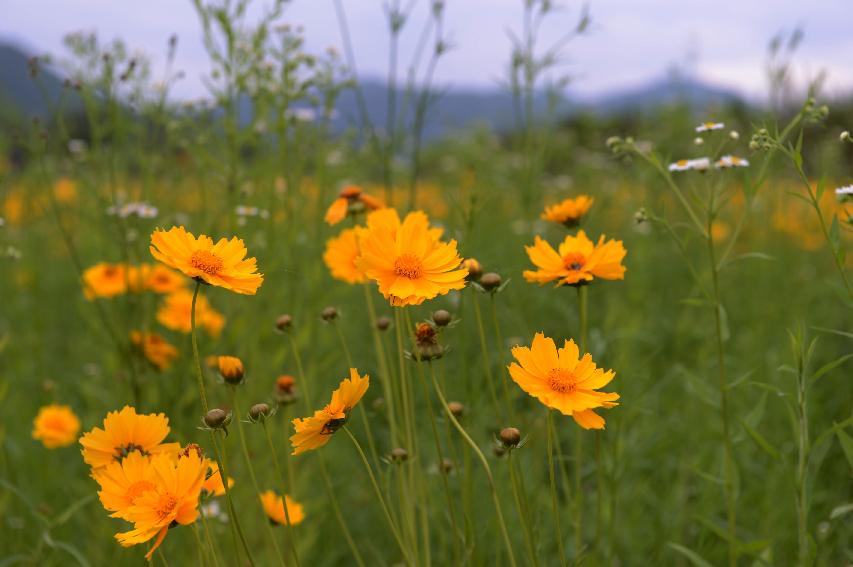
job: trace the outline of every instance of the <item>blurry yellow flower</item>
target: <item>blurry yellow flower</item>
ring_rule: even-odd
[[[221,496],[225,494],[225,487],[223,483],[221,474],[215,461],[208,460],[209,473],[202,486],[203,493],[212,496]],[[234,484],[234,479],[230,477],[228,479],[228,484],[229,490]]]
[[[126,405],[122,410],[109,412],[103,422],[103,429],[96,427],[82,435],[80,442],[84,461],[94,469],[106,466],[115,461],[121,461],[131,452],[138,451],[144,455],[163,453],[175,454],[181,449],[178,443],[162,443],[170,431],[168,418],[163,414],[137,414],[135,408]]]
[[[40,408],[33,424],[32,438],[41,441],[46,448],[51,449],[67,446],[75,442],[80,429],[80,421],[69,406],[54,404]]]
[[[350,368],[350,378],[342,381],[337,389],[333,392],[330,403],[321,410],[316,410],[313,416],[306,418],[296,418],[292,420],[296,433],[289,438],[294,449],[292,454],[295,455],[321,447],[327,443],[335,432],[346,424],[350,412],[362,398],[369,386],[369,376],[360,377],[356,368]]]
[[[122,461],[114,461],[105,466],[92,472],[92,476],[102,489],[97,493],[103,506],[107,511],[113,512],[112,517],[127,519],[128,510],[141,495],[150,490],[154,490],[157,482],[155,469],[152,465],[151,458],[138,451],[130,451]],[[157,457],[169,459],[169,455],[162,454]]]
[[[730,233],[730,228],[729,224],[721,220],[713,222],[711,229],[711,235],[714,242],[723,242]]]
[[[131,290],[135,292],[139,292],[148,290],[156,293],[165,294],[184,288],[186,280],[183,276],[161,264],[149,264],[145,263],[137,266],[129,266],[127,279]]]
[[[152,233],[150,251],[154,258],[192,278],[242,294],[254,295],[263,282],[263,275],[257,272],[256,258],[246,258],[247,250],[242,240],[234,237],[230,240],[222,238],[215,245],[210,237],[201,234],[198,239],[182,227],[172,227],[168,232],[158,229]]]
[[[166,327],[172,330],[187,333],[191,332],[191,310],[193,293],[185,289],[166,295],[163,305],[158,309],[157,320]],[[204,328],[212,337],[218,337],[225,323],[224,317],[217,311],[211,307],[205,296],[199,295],[196,302],[196,324]]]
[[[418,305],[427,299],[446,294],[451,290],[464,288],[468,271],[460,266],[462,259],[458,254],[455,240],[445,243],[432,236],[424,214],[410,213],[405,219],[398,230],[393,232],[386,227],[370,228],[361,242],[361,254],[355,263],[370,278],[378,283],[380,292],[395,306]]]
[[[611,408],[619,398],[619,394],[596,391],[609,383],[616,374],[611,370],[606,372],[597,367],[588,353],[579,360],[579,349],[572,339],[565,342],[563,348],[557,349],[553,339],[545,337],[541,332],[534,336],[532,347],[514,347],[511,352],[517,361],[510,364],[509,369],[512,379],[526,392],[550,408],[556,409],[565,415],[572,416],[579,425],[586,429],[604,429],[605,420],[594,412],[594,408]]]
[[[13,190],[6,195],[3,202],[3,212],[2,216],[7,223],[11,225],[15,225],[20,224],[23,219],[25,210],[25,202],[24,193],[19,190]]]
[[[360,187],[353,185],[349,185],[344,187],[340,193],[338,198],[333,201],[326,213],[324,219],[329,225],[334,225],[344,220],[347,216],[360,213],[366,210],[375,210],[383,207],[383,203],[378,199],[364,193]]]
[[[468,270],[468,274],[467,279],[470,281],[474,281],[478,280],[483,273],[483,269],[480,263],[474,258],[468,258],[463,261],[462,266],[463,268]]]
[[[156,483],[153,489],[143,492],[123,514],[123,517],[135,525],[132,530],[114,535],[121,545],[127,547],[139,544],[157,538],[145,556],[147,560],[160,545],[173,524],[190,525],[197,519],[199,498],[207,467],[206,461],[195,452],[190,451],[188,455],[179,457],[176,463],[168,457],[156,457],[152,459],[151,465],[155,470]]]
[[[75,202],[77,197],[76,183],[73,180],[63,177],[56,181],[53,188],[54,196],[59,203],[67,204],[71,204]]]
[[[287,519],[290,519],[290,525],[296,525],[302,522],[305,517],[303,506],[292,499],[289,495],[285,495],[284,500],[278,494],[271,490],[267,490],[260,495],[260,497],[264,511],[272,522],[281,525],[287,525]],[[285,515],[285,502],[287,509],[287,515]]]
[[[546,283],[557,280],[557,286],[581,284],[592,281],[596,278],[612,280],[620,280],[624,278],[625,268],[621,263],[626,254],[622,242],[617,240],[605,241],[605,235],[601,236],[597,244],[588,239],[584,231],[580,229],[576,236],[567,235],[559,247],[559,251],[555,251],[549,243],[538,236],[535,237],[534,245],[525,247],[529,258],[539,269],[535,271],[527,270],[522,273],[528,282]]]
[[[112,297],[125,293],[127,290],[128,277],[126,267],[122,264],[100,263],[86,269],[82,276],[85,297],[90,300],[96,297]]]
[[[356,266],[355,261],[359,253],[359,237],[366,232],[364,228],[358,227],[343,230],[338,236],[328,240],[323,258],[333,277],[350,284],[364,283],[367,279],[363,272]]]
[[[132,344],[140,351],[151,364],[161,371],[166,370],[178,356],[178,350],[161,336],[155,333],[143,333],[139,331],[132,331],[130,335]]]
[[[577,226],[592,206],[595,200],[587,195],[580,195],[574,198],[568,198],[555,205],[547,207],[541,216],[543,219],[570,227]]]

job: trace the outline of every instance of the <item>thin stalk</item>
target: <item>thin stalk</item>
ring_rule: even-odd
[[[502,335],[497,315],[497,311],[495,297],[496,293],[490,293],[490,301],[491,313],[497,344],[497,348],[499,360],[502,369],[500,381],[502,385],[503,395],[508,418],[514,423],[515,417],[512,410],[512,406],[508,383],[505,373],[505,362],[503,356],[505,346]]]
[[[370,464],[361,446],[357,440],[347,428],[343,426],[343,429],[352,442],[356,449],[368,474],[375,494],[379,502],[386,520],[394,538],[407,562],[411,565],[415,565],[410,552],[406,547],[403,542],[395,522],[394,522]]]
[[[547,413],[547,436],[548,458],[549,474],[550,492],[552,504],[552,510],[554,517],[560,561],[561,567],[566,567],[567,563],[564,548],[563,538],[560,517],[560,511],[557,496],[557,492],[553,454],[554,440],[554,430],[552,414],[550,408]]]
[[[209,410],[204,381],[204,375],[201,366],[197,341],[196,324],[196,303],[201,285],[201,281],[197,280],[193,295],[191,306],[191,330],[192,346],[195,366],[198,386],[203,409],[205,415]]]
[[[291,332],[287,332],[292,351],[296,364],[304,399],[309,413],[312,409],[313,403],[311,399],[307,381],[298,347],[294,338]]]
[[[807,398],[807,379],[805,373],[805,363],[804,356],[800,356],[797,380],[797,405],[799,422],[798,457],[796,476],[797,497],[796,498],[798,529],[798,554],[800,567],[807,567],[809,563],[810,544],[809,546],[807,489],[808,463],[810,450],[809,437]]]
[[[522,494],[520,489],[514,462],[512,458],[513,451],[509,450],[507,454],[507,459],[510,476],[511,485],[519,519],[522,524],[525,537],[525,541],[528,552],[531,565],[538,567],[539,563],[537,556],[535,540],[530,523],[522,503],[526,496]]]
[[[377,319],[375,309],[374,299],[368,284],[363,284],[363,288],[369,316],[375,349],[380,371],[384,397],[385,397],[388,410],[388,417],[390,433],[391,446],[397,447],[397,420],[395,411],[396,405],[394,398],[393,385],[389,372],[389,367],[379,329],[377,328],[376,323]]]
[[[494,383],[494,378],[491,366],[488,347],[483,324],[481,311],[478,298],[475,296],[473,299],[475,318],[477,323],[480,341],[481,352],[486,373],[489,390],[497,413],[501,411],[501,405],[499,401]],[[504,407],[505,412],[504,419],[509,420],[509,407]]]
[[[192,529],[196,543],[198,554],[199,566],[203,567],[208,564],[208,563],[205,557],[206,556],[205,551],[198,532],[198,528],[197,524],[193,524]]]
[[[248,546],[234,506],[227,480],[229,476],[227,470],[225,463],[225,456],[226,454],[224,441],[220,450],[216,437],[217,429],[210,431],[211,442],[214,448],[215,457],[220,475],[223,480],[223,485],[225,492],[226,501],[230,517],[229,523],[232,527],[232,534],[235,533],[241,544],[244,552],[251,566],[254,567],[255,564]]]
[[[583,543],[583,491],[582,487],[583,465],[583,429],[578,427],[576,431],[574,462],[574,478],[575,484],[574,488],[575,498],[574,514],[575,530],[575,557],[579,556]],[[580,332],[580,350],[582,354],[587,353],[587,285],[577,286]]]
[[[431,374],[433,385],[448,418],[466,442],[472,449],[475,453],[483,466],[489,483],[499,525],[506,550],[509,556],[510,564],[514,567],[517,565],[512,546],[508,533],[501,506],[491,470],[487,460],[480,449],[477,445],[458,421],[448,406],[446,399],[436,379],[434,371]]]
[[[261,419],[261,424],[264,430],[268,445],[269,450],[273,460],[277,475],[281,483],[282,497],[284,505],[284,512],[289,543],[296,567],[299,567],[299,560],[297,552],[293,526],[291,522],[288,507],[286,504],[287,484],[278,460],[276,449],[274,445],[265,419]]]
[[[203,527],[210,551],[210,553],[214,560],[214,565],[217,567],[220,565],[218,557],[218,551],[215,545],[212,537],[210,531],[206,516],[203,510],[201,514],[200,514]],[[236,546],[236,540],[235,543]]]

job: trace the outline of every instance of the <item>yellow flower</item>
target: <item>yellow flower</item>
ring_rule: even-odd
[[[577,225],[593,205],[594,199],[586,195],[580,195],[575,198],[568,198],[553,206],[546,207],[541,217],[546,220],[562,224],[568,227],[573,227]]]
[[[402,224],[398,212],[392,208],[381,208],[369,213],[366,218],[367,230],[373,230],[383,228],[389,230],[395,237]],[[412,211],[407,215],[406,219],[412,222],[423,226],[430,237],[437,240],[440,239],[443,233],[443,229],[439,227],[429,227],[429,220],[426,214],[422,211]]]
[[[125,266],[121,264],[99,263],[86,269],[82,276],[85,297],[90,300],[96,297],[111,297],[123,294],[127,291],[128,276]]]
[[[114,535],[122,546],[129,547],[157,538],[145,556],[148,560],[162,542],[172,524],[189,525],[197,519],[199,498],[207,469],[207,462],[193,450],[177,458],[177,463],[165,456],[153,457],[151,464],[155,472],[155,485],[153,489],[143,492],[126,511],[123,516],[135,525],[132,530]]]
[[[363,272],[356,266],[355,261],[359,254],[359,239],[366,231],[362,226],[343,230],[338,236],[328,240],[323,258],[333,277],[350,284],[364,283],[367,279]]]
[[[103,429],[96,427],[82,436],[80,442],[84,461],[94,469],[101,468],[115,461],[122,461],[131,451],[138,451],[144,455],[163,453],[175,453],[181,448],[178,443],[162,443],[170,430],[167,417],[163,414],[139,415],[132,406],[126,406],[121,410],[108,413],[103,422]]]
[[[338,198],[333,201],[326,213],[324,219],[329,225],[335,225],[342,221],[349,215],[356,214],[368,210],[375,210],[383,207],[383,203],[378,199],[364,193],[360,187],[353,185],[349,185],[344,187],[340,193]]]
[[[219,373],[226,382],[230,384],[238,384],[242,381],[244,374],[244,366],[242,362],[238,357],[230,356],[219,356],[217,359],[217,366]]]
[[[55,198],[59,203],[68,204],[74,203],[76,201],[77,195],[76,183],[72,180],[65,177],[61,177],[55,182],[53,190]]]
[[[198,239],[182,227],[172,227],[168,232],[158,229],[152,233],[150,251],[154,258],[192,278],[242,294],[254,295],[263,282],[263,275],[257,272],[256,258],[246,258],[247,250],[242,240],[234,237],[230,240],[222,238],[215,245],[210,237],[201,234]]]
[[[284,500],[276,493],[271,490],[267,490],[260,495],[260,497],[264,511],[272,522],[281,525],[287,525],[287,519],[290,519],[290,525],[296,525],[302,522],[305,517],[303,506],[292,499],[289,495],[285,495]],[[285,515],[285,504],[287,508],[287,515]]]
[[[536,282],[542,284],[556,280],[558,285],[575,285],[589,282],[597,278],[611,280],[619,280],[624,279],[625,268],[621,263],[627,253],[621,241],[615,240],[605,241],[605,236],[601,236],[597,244],[589,240],[584,231],[580,229],[576,236],[567,235],[559,247],[559,253],[548,242],[536,235],[534,246],[527,246],[526,250],[530,259],[539,269],[535,271],[527,270],[522,273],[528,282]]]
[[[191,332],[191,322],[192,292],[183,289],[166,296],[164,303],[157,311],[157,320],[163,325],[172,330],[187,333]],[[196,324],[204,328],[212,337],[218,337],[225,323],[224,317],[217,311],[211,307],[205,296],[199,295],[196,302]]]
[[[80,421],[69,406],[54,404],[40,408],[33,425],[32,438],[41,441],[46,448],[51,449],[67,446],[75,442],[80,429]]]
[[[161,371],[166,370],[178,356],[178,350],[161,336],[155,333],[143,333],[139,331],[132,331],[130,334],[131,342],[146,358],[151,364]]]
[[[460,267],[462,260],[458,253],[455,239],[447,243],[439,241],[430,230],[424,214],[410,213],[404,220],[397,231],[393,231],[385,226],[369,229],[361,244],[361,254],[355,263],[370,278],[378,283],[380,292],[395,306],[417,305],[428,299],[448,293],[451,289],[462,289],[466,283],[467,269]]]
[[[216,463],[208,459],[209,473],[202,486],[202,493],[213,496],[221,496],[225,494],[225,487],[223,483],[221,474]],[[228,484],[229,490],[234,484],[234,479],[230,477],[228,479]]]
[[[550,408],[556,409],[565,415],[572,416],[579,425],[586,429],[604,429],[605,420],[594,412],[594,408],[608,408],[616,406],[619,394],[596,391],[609,383],[616,376],[612,370],[606,372],[597,367],[588,353],[579,360],[579,349],[572,339],[565,342],[563,348],[557,349],[553,339],[545,337],[543,333],[536,333],[531,347],[513,347],[512,353],[516,360],[508,367],[512,378],[523,390]]]
[[[181,275],[161,264],[149,264],[145,263],[137,266],[129,266],[127,279],[131,290],[135,292],[140,292],[148,290],[157,293],[164,294],[173,292],[184,288],[186,281]]]
[[[97,493],[103,506],[107,511],[113,512],[112,517],[127,519],[128,510],[141,495],[150,490],[154,490],[157,482],[155,469],[152,465],[151,458],[138,451],[130,451],[122,461],[113,461],[97,470],[93,471],[92,476],[102,489]],[[158,458],[169,458],[169,455],[161,454]]]
[[[342,380],[337,390],[333,392],[330,403],[321,410],[316,410],[313,416],[306,418],[296,418],[292,420],[296,433],[289,438],[294,449],[292,454],[295,455],[321,447],[330,441],[332,435],[346,423],[350,412],[362,398],[369,385],[369,376],[360,377],[356,368],[350,368],[350,378]]]

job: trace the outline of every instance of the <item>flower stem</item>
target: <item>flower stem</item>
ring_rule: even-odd
[[[255,564],[248,546],[231,497],[231,492],[227,482],[228,476],[225,459],[226,454],[224,440],[220,449],[216,436],[218,429],[210,432],[211,439],[220,476],[223,480],[223,485],[225,492],[226,501],[230,516],[232,530],[237,536],[242,546],[250,565],[254,567]]]
[[[564,541],[562,533],[560,517],[560,511],[557,496],[556,478],[553,455],[554,441],[554,430],[552,413],[549,408],[547,415],[547,442],[550,490],[551,499],[556,531],[558,548],[561,567],[567,567],[566,558],[564,548]]]
[[[268,445],[269,450],[272,457],[275,468],[281,484],[285,518],[289,542],[295,565],[299,567],[299,560],[296,547],[293,526],[291,522],[288,507],[286,503],[287,485],[279,463],[277,453],[267,426],[266,419],[262,419],[261,424],[264,430]]]
[[[512,449],[507,452],[507,459],[510,476],[511,485],[519,519],[523,526],[524,530],[525,540],[529,555],[531,565],[538,567],[539,562],[537,557],[535,539],[526,513],[522,503],[526,496],[521,491],[518,484],[518,476],[515,470],[515,464],[512,458]]]
[[[502,369],[500,383],[501,381],[505,407],[507,415],[511,422],[515,422],[516,420],[512,410],[511,398],[505,372],[505,363],[503,356],[505,346],[499,324],[497,315],[497,311],[495,297],[496,293],[490,293],[490,300],[491,312],[497,345],[497,350],[500,364]]]
[[[376,324],[377,319],[375,309],[374,299],[368,284],[363,284],[363,288],[369,316],[375,349],[380,371],[382,387],[388,410],[388,419],[390,431],[390,438],[392,447],[396,447],[398,443],[397,438],[397,421],[395,409],[396,405],[394,397],[393,386],[389,370],[389,366],[379,329]]]
[[[501,411],[501,405],[499,401],[494,383],[494,378],[492,370],[488,347],[483,324],[481,310],[479,303],[479,298],[475,296],[473,299],[475,318],[477,323],[480,341],[481,352],[485,369],[489,390],[497,413]],[[504,407],[505,412],[504,419],[509,419],[508,408]]]
[[[197,299],[201,285],[200,281],[197,280],[192,299],[191,308],[191,336],[193,353],[195,365],[200,396],[204,413],[206,414],[209,410],[204,381],[204,376],[201,366],[197,341],[196,324],[196,305]]]
[[[203,509],[201,515],[200,513],[203,528],[205,532],[206,537],[210,551],[210,553],[213,558],[215,567],[219,567],[218,551],[215,545],[212,537],[210,531],[206,516]],[[235,550],[236,548],[236,540],[235,543]]]
[[[583,462],[583,429],[577,427],[576,433],[574,461],[575,485],[574,489],[575,495],[574,517],[575,529],[575,558],[579,556],[583,543],[583,494],[582,490]],[[587,353],[587,285],[581,285],[577,287],[578,299],[578,308],[580,331],[580,350],[582,354]]]

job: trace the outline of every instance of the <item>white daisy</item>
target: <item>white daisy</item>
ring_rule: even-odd
[[[716,163],[715,161],[715,167],[718,169],[725,169],[737,167],[748,167],[750,163],[746,159],[731,155],[725,155],[720,158]]]
[[[692,159],[683,159],[670,164],[668,167],[669,171],[686,171],[691,170],[704,171],[710,168],[710,160],[706,157],[702,158]]]
[[[853,184],[845,186],[839,187],[835,189],[835,193],[840,196],[846,196],[853,195]]]
[[[704,122],[695,128],[696,133],[700,133],[710,131],[723,129],[725,127],[724,123]]]

